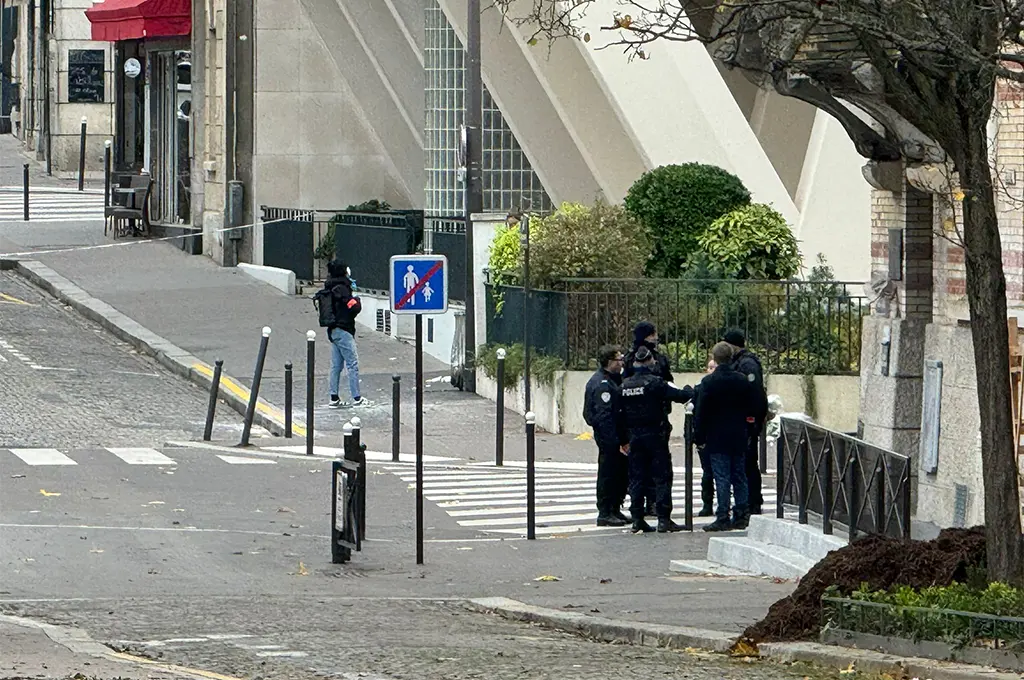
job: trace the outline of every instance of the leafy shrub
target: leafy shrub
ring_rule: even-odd
[[[497,349],[505,349],[506,355],[504,373],[504,391],[512,391],[518,386],[524,377],[525,365],[524,344],[505,345],[497,343],[490,343],[479,347],[475,365],[483,370],[484,374],[491,379],[496,379],[497,371]],[[559,371],[565,370],[565,366],[561,359],[535,351],[531,352],[531,375],[538,383],[549,386],[553,384],[555,375]]]
[[[626,209],[647,227],[655,242],[655,248],[647,268],[650,275],[671,278],[678,277],[688,259],[699,250],[698,238],[714,220],[750,202],[750,194],[738,177],[718,167],[696,163],[663,166],[645,173],[629,189],[624,204]]]
[[[787,279],[797,274],[800,268],[801,259],[796,239],[782,215],[767,204],[751,204],[736,209],[716,219],[698,239],[700,246],[712,261],[721,266],[727,276],[745,279]]]
[[[336,225],[343,220],[343,215],[337,214],[330,219],[326,232],[314,251],[314,258],[318,260],[333,260],[336,253],[336,244],[335,237]],[[372,213],[390,212],[391,207],[387,202],[374,199],[363,203],[349,206],[344,210],[347,212]]]
[[[492,286],[492,294],[495,301],[495,313],[501,315],[504,301],[501,291],[501,286],[514,285],[520,281],[522,274],[521,249],[520,236],[518,227],[512,226],[504,226],[499,228],[489,248],[488,272]]]
[[[641,277],[654,248],[645,228],[621,206],[611,205],[600,201],[591,206],[575,203],[563,203],[553,214],[530,219],[530,258],[531,278],[538,285],[550,285],[559,279],[578,277],[603,278],[609,277],[632,278]]]

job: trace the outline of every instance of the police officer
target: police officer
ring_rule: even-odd
[[[625,365],[623,371],[623,378],[629,378],[634,374],[635,357],[637,350],[642,347],[646,347],[651,352],[656,365],[653,373],[669,383],[674,382],[669,358],[658,351],[659,338],[655,325],[648,321],[641,321],[634,327],[632,349],[625,359]],[[655,516],[655,490],[653,480],[649,478],[645,481],[643,488],[646,500],[645,515],[650,516]],[[670,422],[665,431],[666,447],[672,430]],[[671,411],[671,402],[665,402],[666,420]]]
[[[586,384],[583,414],[585,420],[593,429],[595,441],[598,447],[597,498],[597,526],[615,527],[627,525],[630,521],[620,512],[628,486],[628,459],[626,453],[628,441],[622,420],[619,416],[621,375],[623,364],[623,355],[619,348],[607,345],[600,348],[598,355],[599,368]]]
[[[634,374],[622,382],[621,414],[629,435],[629,454],[631,511],[634,531],[654,531],[644,518],[644,482],[649,476],[654,482],[658,532],[675,532],[684,528],[671,520],[672,502],[671,493],[672,467],[666,432],[668,425],[668,403],[673,402],[684,404],[693,398],[694,392],[690,386],[680,389],[672,385],[656,374],[657,362],[650,349],[641,345],[634,354]]]
[[[759,463],[759,439],[768,415],[767,402],[765,398],[763,407],[753,414],[754,422],[750,424],[745,462],[749,499],[749,514],[761,514],[763,501],[762,490],[762,480]],[[740,329],[731,329],[724,335],[723,340],[733,348],[732,368],[747,378],[761,394],[766,396],[762,364],[757,355],[745,348],[745,336]]]

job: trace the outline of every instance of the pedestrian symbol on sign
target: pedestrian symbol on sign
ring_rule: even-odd
[[[407,295],[411,295],[408,303],[415,307],[415,290],[419,282],[419,278],[414,271],[414,265],[407,265],[407,272],[403,279],[404,287]],[[428,297],[426,301],[430,301]]]

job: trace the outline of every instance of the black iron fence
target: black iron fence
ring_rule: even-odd
[[[389,289],[389,261],[392,256],[423,252],[424,246],[431,246],[432,252],[446,255],[449,263],[449,299],[459,301],[465,301],[467,268],[465,222],[462,218],[434,217],[425,219],[422,210],[396,210],[372,213],[338,210],[307,210],[262,206],[262,219],[264,226],[264,261],[266,265],[292,270],[300,281],[322,281],[327,277],[326,263],[336,257],[348,263],[360,290],[376,293],[386,293]]]
[[[530,344],[538,350],[562,358],[571,370],[593,369],[598,348],[605,344],[629,344],[633,325],[642,320],[652,321],[658,329],[664,353],[671,359],[674,371],[703,373],[713,345],[732,327],[744,330],[749,348],[760,356],[766,370],[773,373],[858,374],[862,317],[870,311],[867,298],[854,292],[861,284],[839,282],[623,279],[565,279],[546,289],[533,291],[529,302],[522,300],[522,287],[489,285],[488,341],[506,344],[522,342],[521,321],[524,306],[529,306],[534,336]]]
[[[466,232],[465,219],[461,217],[427,217],[426,222],[426,232],[425,237],[434,254],[442,254],[447,257],[449,270],[448,274],[449,296],[451,300],[465,301],[466,297],[466,289],[468,266],[466,254]]]
[[[835,523],[846,525],[851,543],[860,532],[911,538],[912,467],[910,458],[872,445],[860,440],[798,419],[782,418],[777,448],[778,518],[784,518],[784,505],[797,506],[799,523],[807,524],[811,512],[821,516],[824,534],[832,535]]]

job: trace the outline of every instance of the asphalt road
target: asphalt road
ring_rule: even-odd
[[[196,439],[202,427],[207,396],[7,272],[0,274],[0,592],[1,611],[81,627],[100,642],[178,664],[249,678],[351,677],[409,679],[654,677],[783,679],[805,677],[801,670],[660,651],[606,646],[465,611],[458,602],[469,597],[504,596],[544,606],[598,613],[611,617],[699,626],[739,632],[793,586],[762,580],[669,576],[668,560],[704,555],[706,535],[636,536],[617,531],[546,533],[546,540],[527,542],[488,519],[477,525],[472,504],[451,514],[448,487],[477,483],[478,496],[514,494],[521,484],[513,471],[479,480],[467,469],[433,470],[438,486],[426,504],[426,566],[415,566],[413,496],[405,469],[374,462],[369,476],[368,541],[348,566],[329,563],[330,463],[322,458],[260,456],[248,450],[166,447],[165,441]],[[590,494],[587,474],[564,472],[545,481],[553,498]],[[225,441],[237,430],[238,417],[221,408],[217,437]],[[0,639],[0,656],[17,654]]]
[[[201,389],[175,376],[11,272],[0,273],[0,448],[45,447],[61,449],[95,446],[154,446],[169,440],[198,438],[204,426],[207,398]],[[224,408],[219,409],[217,437],[228,439],[240,432],[240,417]]]

